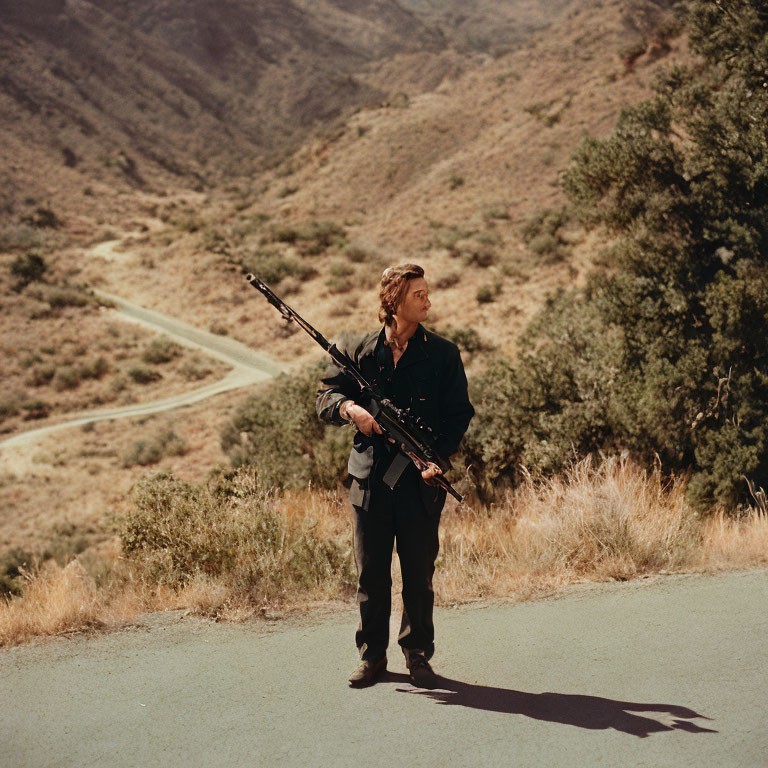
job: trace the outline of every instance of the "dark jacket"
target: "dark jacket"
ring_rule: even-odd
[[[409,408],[431,427],[436,436],[438,452],[445,458],[455,453],[474,413],[467,391],[467,382],[459,350],[456,345],[419,325],[395,368],[390,348],[385,344],[384,329],[365,337],[354,351],[346,350],[369,382],[400,408]],[[394,457],[391,446],[379,435],[367,437],[357,430],[349,461],[349,473],[352,479],[350,499],[353,504],[367,509],[372,479],[382,477]],[[316,407],[319,418],[329,423],[340,425],[347,424],[339,415],[339,407],[344,400],[356,398],[361,390],[354,379],[332,366],[322,381],[323,385],[318,392]],[[422,481],[420,485],[428,512],[439,512],[445,500],[445,490],[432,486],[428,486]]]

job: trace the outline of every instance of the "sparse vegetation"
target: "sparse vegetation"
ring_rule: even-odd
[[[128,368],[126,372],[129,378],[136,383],[141,384],[147,384],[158,380],[163,377],[159,372],[145,366],[139,365],[135,365]]]
[[[244,271],[253,273],[271,285],[276,285],[286,278],[294,277],[301,281],[310,279],[317,274],[316,269],[310,265],[297,259],[284,256],[276,251],[258,251],[254,253],[244,255],[241,262]]]
[[[181,456],[187,452],[186,442],[171,428],[166,428],[154,436],[135,441],[123,456],[123,466],[129,466],[138,465],[145,466],[156,463],[166,456]]]
[[[181,354],[181,346],[167,337],[162,337],[152,340],[142,353],[142,361],[148,364],[160,364],[169,362],[177,357]]]
[[[549,264],[561,260],[566,257],[570,249],[569,245],[562,235],[563,229],[569,221],[570,216],[566,207],[558,209],[547,209],[536,214],[530,218],[523,228],[522,233],[523,239],[530,251],[538,257],[541,264]]]
[[[222,447],[230,456],[234,466],[251,466],[264,487],[301,488],[310,484],[325,488],[335,488],[343,473],[347,460],[353,431],[324,425],[318,420],[314,406],[316,392],[323,367],[311,366],[294,375],[281,377],[263,394],[256,395],[245,401],[222,433]]]
[[[47,266],[42,256],[38,252],[31,251],[25,254],[17,256],[11,264],[10,269],[10,273],[16,280],[13,290],[20,291],[31,282],[41,280],[46,271]]]
[[[319,255],[329,250],[332,246],[342,250],[347,245],[346,232],[343,227],[333,222],[320,222],[314,221],[300,227],[286,227],[276,228],[272,230],[271,238],[272,242],[282,242],[295,245],[302,255]]]

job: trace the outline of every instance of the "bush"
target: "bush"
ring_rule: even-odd
[[[22,570],[31,570],[35,564],[35,557],[21,548],[14,548],[4,553],[0,558],[0,599],[16,596],[22,594]]]
[[[283,256],[275,251],[267,251],[265,252],[257,252],[243,257],[242,262],[243,270],[254,274],[269,284],[276,285],[288,277],[295,277],[303,281],[308,279],[317,274],[314,268],[298,260]]]
[[[11,275],[16,279],[15,290],[20,290],[31,282],[41,280],[47,269],[47,266],[42,256],[34,252],[29,252],[25,254],[17,256],[11,264],[10,269]]]
[[[70,306],[82,307],[87,305],[93,301],[91,295],[79,288],[70,286],[44,285],[29,288],[28,294],[33,297],[48,304],[53,309],[59,309]]]
[[[22,396],[18,393],[6,395],[0,402],[0,421],[18,415],[21,406]]]
[[[156,463],[165,456],[181,456],[187,452],[187,446],[183,438],[179,437],[172,428],[167,428],[152,438],[137,440],[128,450],[123,457],[123,467],[138,465],[144,466]]]
[[[196,358],[182,365],[179,371],[187,380],[192,381],[201,380],[211,373],[211,369],[201,360]]]
[[[222,434],[222,447],[229,455],[235,467],[246,465],[253,468],[260,483],[266,487],[299,488],[311,483],[326,488],[335,488],[344,473],[353,435],[351,430],[325,425],[318,420],[315,409],[315,402],[319,381],[325,366],[309,366],[291,376],[283,375],[264,393],[251,397],[242,404]]]
[[[485,346],[482,341],[478,332],[472,326],[460,327],[447,326],[437,332],[439,335],[451,341],[461,348],[464,352],[473,353],[482,350]]]
[[[82,377],[78,367],[66,365],[57,368],[52,380],[52,385],[56,391],[60,391],[77,388],[80,384]]]
[[[22,222],[36,228],[58,228],[63,224],[60,218],[50,209],[46,207],[38,207],[32,214],[22,217]]]
[[[316,534],[312,525],[290,523],[277,509],[278,499],[254,480],[252,473],[241,471],[216,477],[206,486],[189,485],[166,473],[144,478],[132,488],[131,497],[134,508],[119,524],[118,532],[125,555],[145,567],[150,581],[177,587],[197,577],[225,578],[230,589],[261,599],[276,596],[289,586],[310,586],[331,580],[348,589],[355,581],[350,548]]]
[[[140,384],[147,384],[158,380],[162,378],[160,373],[142,366],[136,365],[128,369],[127,374],[130,378],[133,381]]]
[[[712,0],[693,0],[688,9],[689,40],[704,62],[692,68],[674,68],[655,83],[656,97],[623,112],[612,136],[585,140],[563,180],[574,211],[585,225],[600,228],[614,241],[584,289],[555,297],[528,332],[518,365],[499,362],[478,385],[481,405],[471,431],[470,460],[486,460],[489,475],[513,477],[521,464],[538,472],[560,471],[575,454],[628,452],[646,465],[657,461],[667,474],[691,473],[689,498],[702,509],[718,505],[731,510],[748,501],[747,478],[757,486],[768,486],[768,290],[768,89],[763,88],[765,62],[768,58],[768,17],[755,0],[726,8]],[[561,217],[548,212],[524,234],[530,238],[559,231]]]
[[[181,346],[166,336],[153,340],[145,349],[142,354],[142,361],[148,364],[159,364],[169,362],[181,354]]]
[[[325,282],[331,294],[339,294],[349,292],[353,286],[351,280],[345,277],[331,277]]]
[[[311,222],[307,225],[297,228],[288,227],[273,230],[272,237],[274,241],[296,244],[303,255],[317,255],[323,253],[333,245],[341,248],[346,245],[346,232],[341,226],[333,222]]]
[[[493,265],[496,259],[496,253],[490,248],[484,247],[480,247],[466,253],[465,259],[468,266],[477,266],[483,268],[487,268]]]
[[[446,289],[457,285],[461,279],[458,273],[452,272],[439,276],[435,283],[436,288],[441,289]]]
[[[362,263],[371,260],[371,255],[368,250],[356,245],[348,245],[344,250],[345,255],[352,263]]]
[[[44,236],[36,229],[27,225],[22,224],[18,225],[10,225],[0,230],[0,252],[13,251],[25,249],[29,249],[43,246],[45,241]]]
[[[56,374],[56,366],[53,364],[49,364],[45,365],[37,365],[32,368],[28,377],[27,378],[27,383],[32,386],[42,386],[50,382]]]
[[[566,207],[558,209],[547,209],[531,217],[524,226],[522,232],[523,239],[532,253],[539,257],[540,263],[546,264],[561,260],[567,255],[569,246],[562,234],[562,230],[569,220],[570,214]]]
[[[355,272],[353,267],[343,262],[337,262],[330,266],[329,273],[334,277],[340,278],[352,276]]]
[[[494,301],[501,291],[501,283],[497,281],[492,284],[487,284],[480,287],[476,294],[476,300],[480,303],[489,303]]]

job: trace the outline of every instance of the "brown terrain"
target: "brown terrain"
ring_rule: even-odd
[[[0,173],[0,259],[3,380],[0,427],[4,437],[96,406],[163,397],[221,377],[226,366],[120,320],[88,292],[95,287],[217,333],[228,334],[278,361],[297,363],[317,358],[319,351],[305,335],[285,329],[276,314],[240,277],[241,269],[278,269],[273,286],[329,337],[373,326],[377,280],[384,265],[406,259],[424,264],[434,290],[432,325],[439,330],[476,330],[480,343],[465,355],[470,376],[481,371],[490,353],[514,354],[518,335],[550,290],[577,282],[602,244],[568,221],[549,240],[524,236],[523,227],[539,213],[565,203],[557,181],[582,136],[609,132],[622,106],[645,98],[657,69],[687,56],[685,38],[669,35],[667,4],[648,0],[496,3],[267,0],[217,3],[215,14],[196,2],[33,1],[22,7],[0,0]],[[197,481],[227,460],[219,446],[219,432],[245,394],[235,392],[168,414],[67,430],[22,448],[0,449],[0,549],[106,546],[111,516],[126,508],[128,488],[151,465]],[[29,251],[42,254],[48,270],[24,288],[13,284],[12,263]],[[166,453],[148,464],[131,462],[139,443],[164,432],[173,435]]]

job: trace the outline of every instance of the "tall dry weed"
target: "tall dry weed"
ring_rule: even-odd
[[[731,567],[758,567],[768,564],[767,519],[753,514],[740,521],[719,513],[703,520],[686,502],[684,478],[665,480],[658,471],[647,471],[625,459],[606,459],[598,465],[586,458],[562,474],[536,482],[530,475],[519,489],[508,494],[503,504],[491,510],[460,508],[443,524],[439,582],[442,599],[449,602],[470,598],[516,595],[521,598],[573,582],[613,579],[624,580],[645,574],[676,571],[700,571]]]
[[[196,487],[180,484],[164,475],[138,488],[138,509],[124,521],[122,552],[117,546],[102,563],[96,580],[75,560],[64,569],[52,565],[27,579],[22,596],[0,603],[0,645],[16,644],[35,636],[123,623],[146,611],[184,609],[238,622],[277,606],[284,608],[320,600],[351,599],[354,589],[350,518],[346,500],[336,492],[310,490],[267,494],[241,472],[223,482]],[[435,582],[438,601],[444,604],[494,597],[528,598],[576,582],[626,579],[659,572],[699,572],[768,566],[768,517],[757,513],[734,518],[718,513],[701,519],[685,500],[685,479],[664,480],[660,474],[618,458],[597,464],[585,459],[560,476],[535,481],[531,476],[499,506],[478,509],[463,505],[444,514]]]
[[[8,601],[0,601],[0,645],[9,645],[23,642],[35,636],[55,634],[68,630],[92,627],[100,624],[99,614],[102,607],[102,599],[92,579],[76,559],[63,568],[53,564],[35,577],[30,576],[21,597]]]

